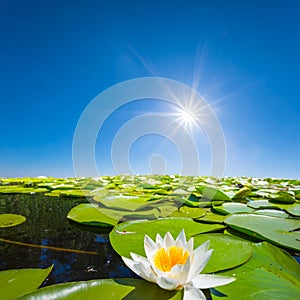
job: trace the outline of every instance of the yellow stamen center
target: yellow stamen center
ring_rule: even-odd
[[[189,256],[189,255],[188,251],[183,249],[184,248],[173,246],[172,245],[169,249],[161,248],[157,250],[154,256],[154,265],[160,270],[164,272],[169,272],[172,268],[174,266],[178,264],[185,264]]]

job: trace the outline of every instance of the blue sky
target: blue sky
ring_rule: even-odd
[[[72,161],[72,140],[76,125],[84,109],[98,94],[120,82],[140,77],[159,76],[175,80],[190,86],[196,83],[198,92],[206,99],[218,117],[223,130],[227,151],[225,176],[244,176],[300,178],[300,124],[299,120],[300,21],[298,15],[300,4],[298,0],[272,1],[200,1],[58,1],[2,0],[0,4],[0,96],[1,102],[0,177],[49,175],[54,176],[74,176]],[[165,111],[154,100],[141,100],[121,107],[106,121],[97,140],[96,157],[100,174],[112,173],[110,152],[112,140],[118,129],[131,118],[143,112]],[[167,163],[167,173],[178,173],[179,157],[173,144],[159,136],[147,135],[133,143],[129,157],[135,173],[150,173],[148,162],[152,155],[161,154]],[[208,175],[209,149],[205,143],[200,144],[201,151],[202,175]]]

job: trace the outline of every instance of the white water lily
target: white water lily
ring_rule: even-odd
[[[168,231],[163,239],[158,233],[155,242],[147,235],[145,235],[144,242],[144,247],[146,258],[134,253],[130,253],[132,259],[122,257],[123,261],[131,270],[144,279],[151,282],[156,283],[162,288],[168,290],[179,290],[184,288],[184,295],[183,300],[207,299],[201,289],[206,289],[227,284],[235,280],[235,278],[231,277],[206,274],[198,274],[203,270],[211,256],[213,250],[208,250],[209,244],[208,240],[193,251],[194,241],[192,237],[188,242],[183,229],[175,240]]]

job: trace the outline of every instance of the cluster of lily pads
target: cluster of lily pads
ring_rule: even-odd
[[[268,297],[275,299],[298,299],[300,294],[300,267],[294,257],[300,256],[300,180],[263,179],[243,177],[227,178],[200,177],[172,175],[162,176],[104,176],[92,178],[62,179],[52,178],[0,179],[0,194],[21,193],[42,193],[49,196],[70,197],[86,197],[90,202],[80,204],[69,211],[67,219],[88,226],[110,227],[110,242],[115,251],[123,257],[130,257],[130,252],[145,256],[144,243],[145,234],[154,239],[158,233],[163,236],[169,231],[175,237],[184,229],[187,238],[193,237],[196,247],[208,240],[214,252],[203,272],[236,277],[235,282],[206,291],[208,297],[214,299],[264,299]],[[12,299],[23,294],[22,299],[56,298],[68,299],[95,298],[99,296],[109,299],[114,292],[114,299],[156,299],[183,299],[182,291],[166,291],[152,283],[139,279],[102,279],[83,282],[65,283],[37,289],[52,269],[42,269],[9,270],[0,272],[0,289],[3,283],[7,292],[5,299]],[[22,218],[2,214],[0,218],[0,227],[12,226],[14,217]],[[18,280],[26,282],[26,290],[17,290]],[[28,278],[24,279],[25,274],[33,274]]]

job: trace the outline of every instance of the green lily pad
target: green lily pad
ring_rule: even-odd
[[[26,217],[22,216],[23,215],[13,214],[0,214],[0,228],[8,227],[12,227],[20,224],[26,221]]]
[[[199,197],[193,193],[189,195],[189,196],[184,199],[183,204],[189,207],[195,207],[195,208],[199,207],[201,208],[206,207],[210,207],[212,205],[210,201],[207,201],[207,199],[200,198],[200,195]]]
[[[132,252],[145,256],[144,247],[144,239],[146,233],[148,235],[155,240],[157,232],[163,236],[169,231],[173,237],[177,237],[183,228],[186,234],[187,238],[201,233],[212,232],[224,228],[224,225],[218,224],[205,224],[199,223],[187,218],[164,218],[152,221],[145,220],[130,221],[119,224],[109,233],[110,241],[115,251],[121,256],[130,257],[130,252]]]
[[[259,200],[255,201],[251,201],[247,204],[249,207],[256,208],[269,208],[282,209],[294,216],[300,216],[300,203],[287,204],[273,203],[272,203],[267,200]]]
[[[253,200],[255,201],[251,201],[247,203],[248,206],[255,209],[262,208],[275,208],[277,207],[276,204],[271,203],[267,200]]]
[[[18,185],[14,185],[10,186],[0,186],[0,194],[28,194],[32,193],[41,192],[37,189],[33,187],[25,187]],[[48,191],[46,188],[43,192],[46,191]]]
[[[229,235],[243,240],[248,241],[255,243],[261,242],[262,240],[255,237],[247,234],[243,232],[236,230],[235,230],[232,228],[226,228],[223,233]]]
[[[205,216],[207,209],[203,208],[190,207],[186,206],[182,206],[179,210],[174,211],[170,216],[171,217],[182,217],[196,219]]]
[[[292,215],[300,217],[300,203],[295,203],[291,205],[290,205],[284,209],[289,213],[292,214]]]
[[[251,189],[247,187],[244,187],[242,188],[238,191],[236,192],[232,198],[232,199],[236,200],[237,199],[243,198],[250,193],[251,193]]]
[[[213,233],[211,234],[201,234],[194,237],[194,242],[195,248],[206,241],[210,239],[210,248],[214,250],[212,255],[206,266],[203,271],[203,273],[211,273],[223,270],[232,268],[242,264],[249,260],[252,254],[253,250],[252,243],[227,235],[219,233]]]
[[[220,214],[215,212],[207,211],[207,213],[202,217],[197,220],[201,222],[212,223],[218,223],[223,224],[225,219],[227,216],[223,214]]]
[[[169,205],[165,204],[167,205],[161,205],[155,208],[159,211],[158,217],[167,217],[172,216],[173,213],[177,211],[178,211],[178,207],[175,205],[173,204],[172,206],[171,204]],[[181,216],[184,217],[188,217],[189,212],[188,214],[187,212],[187,216]],[[189,216],[192,217],[192,215]]]
[[[283,299],[287,300],[294,299],[299,299],[300,291],[300,266],[288,253],[268,243],[265,242],[254,245],[255,249],[251,258],[248,262],[236,268],[220,273],[220,275],[233,276],[237,278],[235,281],[228,285],[221,286],[216,288],[217,291],[227,295],[226,299],[230,300],[241,299]],[[213,292],[212,296],[213,300],[225,298],[217,296]]]
[[[160,215],[160,211],[156,208],[148,208],[147,210],[139,211],[126,211],[114,209],[106,208],[107,207],[102,207],[98,209],[100,210],[99,211],[110,218],[120,221],[136,220],[145,219],[153,220],[158,219]]]
[[[151,197],[140,196],[134,195],[114,194],[110,193],[103,196],[94,196],[95,201],[100,202],[100,203],[108,208],[113,209],[129,211],[133,211],[135,210],[151,199]]]
[[[280,192],[275,194],[270,194],[269,196],[270,202],[278,203],[289,204],[293,204],[295,202],[295,198],[288,194],[289,193],[284,192]]]
[[[287,248],[295,250],[300,250],[300,231],[295,231],[300,228],[300,224],[299,220],[293,219],[286,219],[260,215],[250,214],[236,214],[228,216],[225,220],[225,223],[229,225],[230,227],[248,234]]]
[[[104,214],[111,218],[121,221],[135,220],[144,219],[151,219],[149,220],[157,219],[160,217],[166,217],[168,216],[178,209],[176,204],[174,202],[164,199],[156,200],[148,201],[144,204],[139,205],[136,210],[132,211],[133,210],[126,210],[122,209],[118,210],[117,208],[110,208],[103,206],[99,206],[99,211]]]
[[[156,284],[145,281],[146,280],[121,278],[119,279],[105,279],[85,281],[58,284],[42,288],[33,293],[17,299],[28,300],[57,299],[73,300],[74,299],[78,300],[95,299],[107,299],[118,300],[120,299],[137,300],[141,299],[146,300],[160,299],[165,300],[169,299],[176,300],[182,300],[182,291],[170,291],[162,289]]]
[[[253,211],[253,213],[262,215],[276,217],[285,218],[289,218],[289,214],[281,210],[275,209],[260,209]]]
[[[51,271],[53,266],[46,269],[17,269],[2,271],[0,273],[0,280],[1,300],[9,300],[14,299],[19,296],[35,291],[44,281]]]
[[[99,198],[101,202],[101,197],[102,197],[108,194],[110,192],[104,187],[99,187],[96,189],[92,190],[89,192],[89,196],[98,196],[98,200]],[[96,201],[98,201],[95,198],[93,199]]]
[[[237,279],[239,286],[233,283],[226,288],[217,288],[218,291],[223,293],[227,295],[226,299],[230,300],[237,299],[273,299],[284,300],[299,299],[300,289],[296,286],[292,284],[284,279],[274,274],[263,269],[254,269],[254,270],[245,274]],[[225,299],[222,297],[218,297],[213,295],[212,298],[213,300],[220,299]]]
[[[233,203],[229,202],[227,203],[223,203],[222,205],[218,206],[214,205],[213,208],[215,210],[220,213],[226,214],[245,213],[249,213],[253,211],[253,209],[249,208],[246,204],[234,202]]]
[[[231,198],[226,194],[222,191],[214,187],[201,185],[202,186],[196,186],[196,190],[200,193],[201,193],[203,199],[213,200],[230,201],[231,201]]]
[[[83,198],[87,196],[89,192],[90,191],[85,190],[73,189],[69,190],[61,190],[60,195],[60,196],[64,197],[77,198]]]
[[[86,225],[97,226],[105,226],[103,227],[111,226],[115,226],[118,222],[118,220],[111,218],[108,216],[102,213],[101,212],[96,205],[90,204],[79,204],[71,209],[68,214],[67,217],[69,220]]]
[[[64,184],[50,185],[49,186],[50,188],[56,190],[73,190],[75,188],[79,189],[79,187],[73,184],[66,184],[62,183]]]
[[[45,193],[49,192],[49,190],[45,188],[35,188],[31,190],[30,193],[30,194]]]

